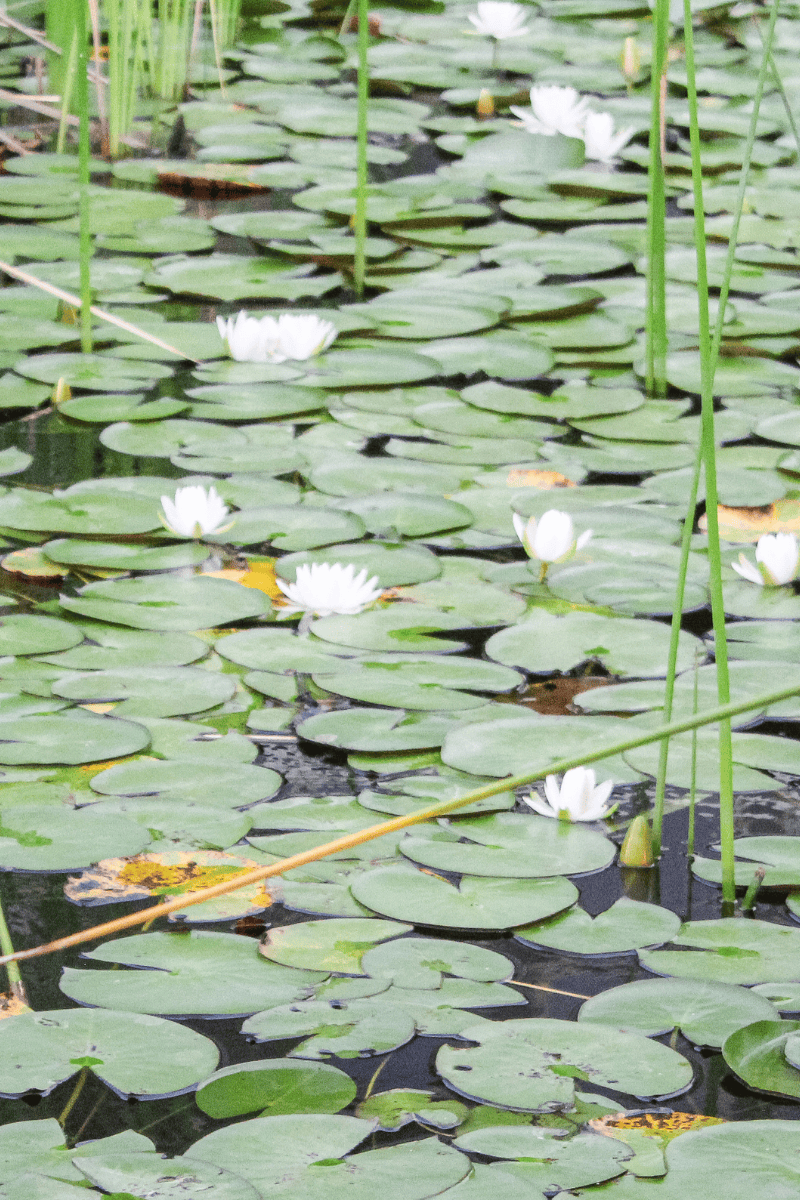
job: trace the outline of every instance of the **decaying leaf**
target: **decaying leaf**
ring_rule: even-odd
[[[32,546],[12,551],[0,560],[3,569],[10,574],[21,576],[32,582],[54,585],[59,583],[66,573],[66,569],[56,564],[46,557],[38,547]]]
[[[21,999],[6,993],[0,994],[0,1020],[10,1017],[17,1016],[32,1011]]]
[[[89,870],[70,878],[65,886],[65,896],[74,903],[85,906],[179,896],[196,892],[223,882],[260,866],[256,861],[218,851],[167,851],[139,855],[135,857],[105,859]],[[171,914],[170,919],[184,919],[190,921],[231,920],[268,908],[273,902],[265,882],[260,881],[236,891]]]
[[[508,487],[529,487],[541,490],[549,490],[565,487],[575,487],[576,483],[555,470],[522,469],[514,468],[509,471],[506,481]]]
[[[206,573],[215,577],[227,579],[247,587],[262,591],[272,599],[285,600],[284,594],[278,586],[274,569],[274,560],[252,562],[245,568],[228,568]]]
[[[623,1112],[614,1113],[589,1121],[588,1126],[596,1132],[625,1141],[627,1132],[634,1132],[657,1140],[664,1145],[684,1133],[708,1126],[726,1123],[721,1118],[699,1114],[658,1110],[627,1113]]]
[[[736,508],[719,505],[718,510],[720,537],[730,542],[745,543],[754,543],[764,534],[780,532],[791,532],[800,533],[800,502],[796,499],[782,499],[762,507],[746,507]],[[699,527],[704,533],[707,529],[707,519],[705,513],[699,518]]]

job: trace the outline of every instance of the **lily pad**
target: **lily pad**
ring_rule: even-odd
[[[750,990],[721,983],[666,979],[637,981],[610,989],[585,1002],[577,1019],[606,1024],[618,1029],[657,1037],[679,1027],[686,1038],[694,1044],[720,1049],[727,1038],[751,1023],[774,1020],[778,1014],[769,1011],[770,1002]]]
[[[800,977],[800,930],[759,920],[738,921],[732,917],[685,923],[673,941],[678,950],[640,950],[639,955],[642,966],[655,973],[685,979],[743,985],[771,982],[791,981]]]
[[[147,730],[140,725],[114,718],[96,716],[89,713],[68,712],[49,716],[26,716],[3,722],[0,728],[0,763],[11,765],[54,763],[72,765],[122,757],[145,748],[150,740]]]
[[[604,912],[593,918],[584,910],[577,906],[544,922],[517,930],[514,937],[524,944],[556,950],[566,953],[585,955],[612,955],[629,953],[644,946],[655,946],[670,940],[678,931],[680,924],[679,918],[668,910],[656,905],[642,903],[623,896]]]
[[[89,1182],[103,1188],[105,1193],[116,1195],[146,1196],[153,1200],[172,1200],[190,1192],[201,1193],[210,1190],[221,1200],[258,1200],[260,1193],[240,1176],[209,1163],[198,1162],[189,1167],[183,1158],[169,1158],[144,1152],[85,1157],[79,1154],[72,1161]]]
[[[597,1085],[639,1097],[676,1095],[688,1087],[693,1077],[690,1063],[675,1051],[635,1034],[619,1032],[603,1025],[546,1019],[516,1019],[465,1029],[463,1036],[476,1046],[442,1047],[437,1055],[436,1069],[450,1087],[461,1095],[517,1111],[552,1112],[572,1107],[575,1079],[590,1081]],[[520,1062],[525,1062],[525,1072],[520,1072]]]
[[[50,805],[18,804],[4,811],[0,828],[0,868],[7,870],[65,872],[89,865],[113,854],[130,855],[138,853],[150,840],[149,832],[121,816],[103,816],[88,809],[76,811],[65,807],[59,809]]]
[[[0,1022],[0,1042],[3,1048],[3,1064],[0,1068],[0,1091],[7,1096],[18,1096],[31,1089],[47,1094],[86,1066],[120,1096],[172,1096],[190,1091],[217,1066],[218,1052],[212,1041],[186,1027],[153,1016],[80,1008],[25,1014]]]
[[[800,1021],[762,1019],[730,1033],[723,1046],[723,1055],[726,1062],[747,1085],[760,1091],[796,1098],[800,1097],[800,1070],[798,1070]]]
[[[96,620],[147,630],[190,631],[225,624],[244,619],[263,615],[266,609],[266,599],[262,593],[226,580],[202,576],[181,577],[166,575],[162,577],[143,577],[105,581],[88,585],[80,590],[76,597],[61,596],[61,605],[65,609]]]
[[[325,972],[299,970],[264,960],[252,938],[226,933],[194,931],[187,933],[146,933],[115,940],[82,955],[91,962],[117,963],[138,969],[105,971],[66,968],[60,982],[61,990],[77,1003],[122,1011],[177,1016],[202,1015],[244,1015],[304,998],[315,983],[325,978]]]
[[[554,821],[544,817],[514,813],[499,813],[489,816],[457,820],[428,834],[410,831],[400,845],[401,852],[413,861],[436,870],[474,875],[524,879],[588,873],[604,869],[613,861],[615,850],[613,844],[601,834],[568,822]]]
[[[319,920],[270,929],[261,947],[261,953],[272,961],[308,970],[333,971],[343,974],[361,974],[361,955],[376,944],[410,931],[411,927],[397,922],[367,918]]]
[[[328,1064],[287,1059],[275,1059],[238,1064],[219,1070],[198,1088],[196,1098],[197,1106],[213,1119],[222,1119],[260,1111],[262,1117],[295,1113],[335,1113],[346,1107],[356,1098],[356,1085],[344,1072]]]
[[[390,866],[372,871],[358,877],[351,886],[352,893],[359,902],[381,915],[411,922],[418,925],[458,929],[499,931],[540,919],[570,906],[577,898],[577,891],[569,881],[561,878],[531,880],[505,879],[464,876],[458,888],[438,877],[403,866]]]

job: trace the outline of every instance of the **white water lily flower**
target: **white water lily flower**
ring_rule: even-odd
[[[611,114],[590,112],[586,116],[584,128],[585,155],[588,159],[610,164],[634,134],[635,129],[631,126],[614,133],[614,121]]]
[[[163,512],[160,516],[165,527],[179,536],[197,538],[210,533],[223,532],[231,527],[232,523],[224,524],[230,512],[213,485],[207,491],[202,485],[177,488],[174,499],[165,495],[161,497]]]
[[[547,775],[545,782],[545,799],[536,792],[524,801],[540,815],[574,821],[594,821],[608,815],[607,803],[614,785],[612,779],[597,784],[594,770],[578,766],[566,772],[560,786],[555,775]]]
[[[516,37],[529,32],[526,22],[527,12],[523,6],[508,0],[479,0],[477,7],[477,14],[469,14],[468,18],[478,33],[499,40]]]
[[[548,510],[538,520],[533,516],[526,522],[518,513],[513,513],[513,522],[515,530],[527,554],[545,564],[561,561],[586,545],[592,537],[592,530],[586,530],[576,539],[573,522],[569,514],[556,510]]]
[[[527,132],[551,136],[559,133],[569,137],[582,138],[589,102],[587,98],[580,97],[574,87],[563,87],[556,85],[533,86],[530,91],[531,107],[527,109],[514,106],[510,106],[510,111],[520,118]]]
[[[313,314],[281,314],[277,319],[270,315],[260,318],[249,317],[246,311],[240,311],[235,318],[217,317],[217,326],[221,337],[226,341],[231,357],[238,361],[282,363],[287,360],[306,360],[326,349],[336,337],[336,328],[332,323]]]
[[[733,569],[746,579],[761,586],[780,586],[793,581],[796,576],[800,562],[800,547],[796,536],[792,533],[764,534],[758,541],[755,554],[757,566],[740,554],[738,563],[731,563]]]
[[[302,564],[297,569],[295,583],[285,583],[278,578],[278,585],[290,602],[283,611],[313,613],[321,617],[331,615],[355,615],[382,595],[376,575],[367,580],[367,569],[363,568],[356,576],[353,562],[346,565],[338,563]]]

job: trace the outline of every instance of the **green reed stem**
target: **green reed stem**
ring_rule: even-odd
[[[698,445],[682,534],[677,586],[671,622],[671,632],[668,656],[663,711],[664,720],[668,722],[672,716],[679,644],[683,613],[685,589],[698,494],[700,473],[702,468],[702,446]],[[669,740],[665,739],[660,746],[652,822],[653,858],[657,860],[661,853],[664,806],[669,749]]]
[[[724,318],[753,148],[777,13],[777,5],[773,5],[769,28],[756,91],[734,211],[734,216],[723,273],[717,316],[711,350],[711,379],[713,384],[724,326]],[[679,638],[685,590],[685,585],[703,456],[702,439],[699,444],[687,507],[687,515],[684,523],[678,581],[672,619],[663,711],[665,720],[671,720]],[[660,750],[653,817],[653,853],[656,858],[660,857],[664,802],[669,749],[669,741],[663,741]]]
[[[92,253],[89,186],[90,176],[90,137],[86,0],[74,0],[75,35],[77,42],[77,63],[76,96],[79,121],[79,157],[78,170],[79,192],[79,238],[81,317],[81,346],[84,353],[92,352],[92,341],[90,260]]]
[[[62,54],[51,52],[47,54],[48,85],[52,92],[63,95],[66,72],[66,50],[73,35],[73,24],[71,6],[63,0],[45,0],[45,28],[47,39],[56,46],[61,48]]]
[[[56,142],[56,153],[65,153],[68,128],[68,120],[74,87],[77,62],[77,37],[74,31],[70,40],[70,47],[66,59],[66,63],[62,73],[62,91],[60,109],[60,117]]]
[[[6,965],[6,971],[12,995],[27,1005],[27,998],[19,967],[17,961],[8,961]],[[1,901],[0,902],[0,949],[4,955],[13,954],[14,949]]]
[[[689,800],[689,816],[687,838],[687,857],[693,857],[695,842],[695,822],[697,759],[697,732],[695,728],[691,735],[690,783]],[[699,654],[696,652],[694,667],[693,692],[693,714],[697,714],[698,708]]]
[[[668,346],[666,311],[666,284],[665,261],[666,246],[665,179],[663,155],[665,120],[667,56],[670,26],[669,15],[669,0],[655,0],[653,19],[653,33],[651,79],[651,107],[647,240],[648,245],[646,293],[646,385],[649,396],[662,396],[666,395],[666,358]]]
[[[368,168],[367,155],[369,80],[368,68],[369,23],[368,0],[358,0],[357,67],[357,162],[356,205],[354,221],[355,246],[354,275],[355,290],[359,297],[363,297],[366,266],[367,201]]]
[[[684,29],[689,109],[699,310],[699,347],[701,371],[701,439],[706,489],[706,511],[712,622],[714,630],[718,697],[721,705],[730,700],[730,692],[719,530],[713,400],[714,363],[710,332],[702,172],[695,72],[691,0],[684,0]],[[720,793],[719,810],[723,905],[732,906],[735,901],[732,743],[730,719],[720,721],[719,734],[720,774]]]

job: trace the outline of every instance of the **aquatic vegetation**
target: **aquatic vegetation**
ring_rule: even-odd
[[[113,154],[150,137],[150,148],[110,165],[81,70],[81,157],[37,144],[48,117],[19,132],[35,78],[19,80],[19,109],[8,111],[0,203],[7,287],[0,289],[2,591],[0,611],[1,956],[54,938],[37,964],[21,958],[3,1018],[3,1189],[48,1197],[67,1188],[157,1197],[182,1186],[222,1200],[253,1200],[273,1190],[334,1199],[391,1184],[404,1200],[465,1191],[687,1197],[713,1174],[731,1194],[797,1192],[796,1122],[775,1120],[769,1097],[800,1100],[796,783],[800,776],[798,484],[797,148],[777,77],[795,77],[792,11],[695,10],[681,36],[666,0],[552,0],[391,8],[247,5],[236,46],[237,3],[100,9],[113,61],[88,68],[109,77]],[[11,30],[0,53],[6,83],[29,62],[31,33]]]

